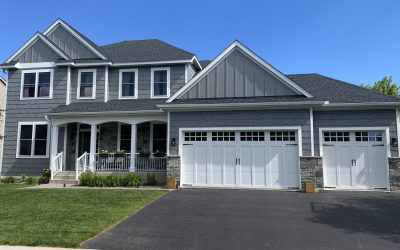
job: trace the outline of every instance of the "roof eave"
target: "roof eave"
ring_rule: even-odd
[[[70,112],[50,113],[46,113],[45,115],[50,117],[53,116],[91,116],[108,115],[135,114],[157,114],[164,113],[164,111],[160,110],[142,110],[138,111],[108,111],[88,112]]]

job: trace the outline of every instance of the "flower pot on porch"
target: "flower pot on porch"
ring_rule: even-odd
[[[307,193],[315,193],[316,191],[316,186],[314,182],[305,182],[304,185],[304,192]]]
[[[176,189],[177,184],[175,179],[169,179],[167,182],[167,188],[170,189]]]

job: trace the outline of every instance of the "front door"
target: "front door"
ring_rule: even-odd
[[[78,153],[78,157],[82,155],[85,152],[89,153],[90,151],[90,136],[91,132],[89,131],[79,131],[79,136]]]

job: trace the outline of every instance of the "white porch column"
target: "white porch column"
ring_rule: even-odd
[[[131,127],[131,155],[130,168],[130,172],[135,172],[136,153],[136,146],[137,130],[137,126],[136,124],[132,124]]]
[[[50,164],[51,170],[54,170],[54,163],[53,158],[55,157],[58,152],[57,153],[58,145],[58,138],[59,126],[55,125],[52,125],[51,128],[51,138],[50,155]]]
[[[90,163],[90,167],[93,172],[95,172],[95,162],[96,144],[97,130],[97,126],[96,124],[92,124],[91,127],[90,145],[90,159],[89,157]]]

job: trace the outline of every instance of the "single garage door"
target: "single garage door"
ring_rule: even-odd
[[[299,175],[299,155],[298,132],[293,130],[268,131],[262,130],[256,130],[252,131],[187,131],[183,132],[181,140],[183,139],[182,148],[182,185],[217,187],[239,187],[262,188],[298,188],[300,180]]]
[[[324,184],[326,188],[347,189],[386,189],[388,184],[388,162],[387,145],[385,131],[331,131],[322,131],[323,148]]]

